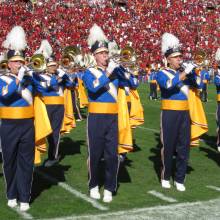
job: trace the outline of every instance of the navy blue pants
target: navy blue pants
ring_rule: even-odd
[[[161,178],[165,180],[169,180],[172,175],[173,156],[176,154],[176,170],[174,178],[176,182],[183,183],[185,178],[187,168],[187,164],[189,156],[190,142],[190,118],[189,113],[190,112],[186,111],[163,110],[161,114],[161,141],[163,146],[161,150],[161,155],[163,167],[162,170]]]
[[[17,199],[21,202],[29,202],[30,198],[32,182],[33,167],[34,159],[34,124],[33,119],[2,119],[2,123],[0,129],[0,134],[2,146],[3,166],[6,183],[7,189],[7,199]]]
[[[104,154],[105,168],[105,179],[104,188],[112,192],[116,191],[117,185],[117,176],[119,164],[118,155],[117,148],[118,150],[118,116],[114,114],[99,114],[89,113],[87,121],[87,136],[89,156],[88,159],[89,177],[89,189],[99,185],[98,179],[99,165],[100,159]]]
[[[48,142],[49,146],[48,151],[48,158],[49,160],[53,160],[58,158],[59,147],[60,137],[60,132],[62,124],[64,117],[64,105],[46,105],[46,107],[48,115],[53,132],[47,137]]]

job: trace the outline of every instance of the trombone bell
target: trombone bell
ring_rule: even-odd
[[[46,61],[43,55],[44,54],[35,54],[37,55],[33,55],[30,60],[30,64],[29,64],[33,70],[37,72],[41,72],[45,70],[46,70]]]
[[[194,60],[196,64],[200,66],[204,65],[204,63],[206,59],[207,55],[205,51],[201,49],[200,49],[196,51],[194,55]]]
[[[0,62],[0,69],[2,70],[6,70],[8,68],[8,64],[7,60],[4,60]]]

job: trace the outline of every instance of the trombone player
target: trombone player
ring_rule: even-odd
[[[176,168],[174,176],[174,184],[179,192],[187,190],[184,184],[186,174],[189,155],[191,130],[189,108],[190,105],[188,101],[190,92],[188,87],[201,88],[201,78],[193,72],[195,65],[191,63],[186,63],[183,70],[180,70],[182,62],[182,52],[180,46],[179,39],[169,33],[164,33],[162,37],[162,53],[165,57],[165,62],[166,60],[169,67],[159,71],[156,78],[161,90],[161,110],[162,108],[161,117],[161,140],[162,144],[161,153],[162,166],[161,179],[161,184],[163,188],[167,189],[171,188],[170,179],[172,175],[173,160],[174,152],[176,152]]]
[[[194,57],[194,61],[197,66],[198,66],[195,71],[196,71],[196,73],[200,75],[202,82],[202,86],[200,94],[200,99],[201,97],[202,102],[207,102],[207,87],[208,83],[210,80],[210,78],[208,70],[205,68],[208,68],[208,60],[206,59],[207,55],[206,55],[205,51],[200,49],[201,50],[196,51]]]
[[[78,80],[80,74],[81,76],[81,71],[83,67],[83,57],[81,53],[81,50],[76,46],[68,46],[64,49],[63,54],[61,61],[61,68],[64,68],[73,82],[75,86],[71,88],[71,93],[73,109],[73,113],[75,114],[76,121],[80,121],[83,119],[81,113],[80,114],[80,109],[78,103],[78,97],[79,79]]]
[[[84,73],[83,80],[88,92],[89,104],[88,109],[87,130],[88,154],[89,185],[90,197],[96,199],[100,199],[99,184],[98,176],[100,161],[103,155],[104,156],[105,166],[105,172],[104,191],[103,202],[108,203],[112,201],[112,194],[117,190],[117,175],[119,166],[118,149],[118,104],[117,106],[118,94],[119,76],[124,77],[125,72],[126,71],[113,61],[109,61],[109,57],[108,42],[107,38],[100,27],[94,24],[90,31],[88,39],[88,43],[91,49],[91,51],[96,61],[96,66],[88,68]]]
[[[44,71],[33,75],[33,79],[38,83],[41,90],[38,90],[41,98],[46,106],[48,116],[52,130],[52,132],[47,138],[49,146],[48,149],[48,158],[43,165],[46,167],[50,167],[59,162],[59,153],[60,133],[62,125],[64,118],[64,87],[72,87],[73,83],[68,76],[64,71],[58,68],[58,64],[52,55],[52,48],[47,40],[43,40],[39,49],[36,53],[37,54],[39,53],[43,55],[46,60]]]
[[[29,76],[25,75],[25,69],[23,66],[25,62],[24,51],[27,45],[23,28],[20,26],[15,26],[7,36],[6,40],[4,42],[4,47],[8,49],[7,55],[8,63],[8,69],[9,73],[6,75],[0,75],[0,116],[1,120],[0,135],[2,147],[3,165],[4,175],[6,183],[7,197],[8,201],[7,205],[12,208],[16,207],[19,200],[20,204],[20,211],[26,211],[30,208],[29,204],[31,193],[32,178],[33,174],[34,152],[34,121],[33,98],[33,87]]]

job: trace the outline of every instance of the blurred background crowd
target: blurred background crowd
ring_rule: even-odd
[[[27,34],[28,46],[27,54],[32,55],[34,51],[38,48],[42,39],[47,39],[52,45],[56,56],[59,60],[62,48],[71,45],[81,45],[83,51],[88,52],[87,38],[89,30],[95,22],[102,27],[109,40],[115,40],[121,48],[128,44],[132,45],[139,57],[140,66],[144,68],[147,65],[151,63],[162,63],[161,50],[161,37],[164,32],[168,32],[172,33],[178,37],[183,45],[183,49],[187,60],[191,58],[192,54],[197,48],[201,48],[205,50],[211,62],[220,43],[220,4],[218,1],[188,0],[117,0],[113,1],[101,0],[34,0],[30,1],[12,0],[0,0],[0,47],[11,27],[17,25],[21,25],[25,30]]]

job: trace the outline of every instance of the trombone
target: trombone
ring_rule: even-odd
[[[30,62],[27,66],[31,68],[31,70],[35,71],[36,72],[42,72],[46,70],[46,60],[44,56],[42,55],[44,54],[36,54],[34,55],[30,58]]]
[[[206,60],[207,56],[206,52],[202,49],[200,49],[196,51],[194,55],[194,62],[196,65],[195,69],[194,69],[196,74],[199,75],[201,70],[202,70],[203,66],[207,65],[206,64]]]
[[[61,60],[61,66],[65,69],[70,69],[74,67],[74,59],[76,56],[81,54],[81,51],[79,47],[75,46],[68,46],[64,48],[63,53]]]
[[[7,69],[8,67],[8,61],[6,60],[2,60],[0,63],[0,69],[3,70]]]
[[[129,73],[134,75],[134,72],[138,72],[139,69],[137,63],[137,56],[133,47],[129,46],[125,46],[121,51],[120,54],[116,54],[110,57],[114,62],[120,65]],[[136,73],[135,75],[137,75]]]
[[[195,71],[196,75],[200,75],[200,73],[203,67],[205,66],[207,61],[206,60],[207,55],[205,51],[201,49],[200,49],[196,51],[193,56],[193,60],[191,61],[184,62],[181,64],[180,71],[184,71],[185,67],[185,65],[183,64],[191,63],[196,67],[193,70]]]
[[[129,46],[127,46],[121,50],[120,54],[116,54],[110,57],[110,59],[111,59],[115,62],[124,67],[132,67],[136,66],[137,61],[137,57],[135,52],[133,48]]]
[[[2,60],[0,63],[0,74],[5,74],[7,72],[8,66],[8,61],[6,60]]]

